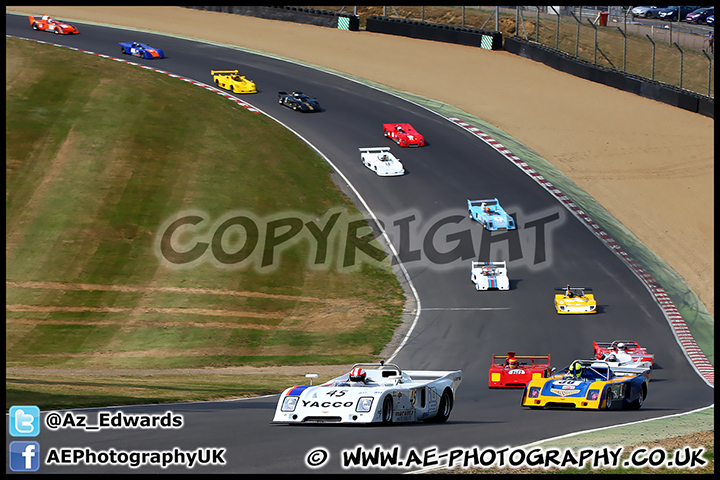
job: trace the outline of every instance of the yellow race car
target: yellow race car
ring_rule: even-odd
[[[213,80],[218,87],[229,90],[234,93],[257,93],[256,84],[252,81],[247,79],[239,74],[238,70],[212,70]]]
[[[558,314],[576,314],[597,313],[597,303],[591,288],[583,287],[572,287],[568,285],[564,288],[555,288],[555,307]]]

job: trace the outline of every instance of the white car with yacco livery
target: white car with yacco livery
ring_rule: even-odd
[[[379,176],[399,176],[405,174],[405,170],[401,162],[391,153],[389,147],[365,147],[359,149],[361,155],[361,159],[364,166],[373,171]]]
[[[444,423],[449,417],[455,402],[455,396],[462,377],[462,371],[403,371],[394,363],[356,363],[350,372],[320,385],[304,385],[288,388],[280,396],[272,423],[289,424],[330,423],[353,424],[423,422]]]
[[[490,262],[479,262],[473,261],[471,269],[471,279],[478,291],[483,291],[491,289],[504,290],[509,290],[510,286],[507,271],[506,261]]]

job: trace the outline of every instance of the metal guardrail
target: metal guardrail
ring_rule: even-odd
[[[714,56],[707,42],[708,35],[714,28],[707,26],[689,24],[683,21],[676,22],[633,17],[629,8],[612,7],[608,10],[572,6],[554,7],[520,7],[506,10],[515,13],[517,21],[517,35],[598,65],[668,84],[698,94],[714,98]],[[550,31],[554,26],[555,34],[540,36],[543,29]],[[527,33],[529,29],[525,22],[531,23],[535,38]],[[593,39],[591,43],[587,33],[591,27]],[[622,44],[622,52],[618,50],[617,44]]]

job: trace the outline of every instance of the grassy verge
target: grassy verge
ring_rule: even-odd
[[[360,217],[348,198],[330,181],[331,169],[313,150],[266,116],[245,110],[217,95],[168,76],[62,48],[6,38],[6,406],[19,403],[50,407],[193,400],[279,391],[288,383],[218,376],[211,380],[204,374],[150,380],[129,374],[104,378],[57,374],[64,369],[176,369],[279,365],[330,365],[372,360],[381,352],[398,324],[405,298],[387,260],[363,263],[348,273],[339,267],[345,239],[342,234],[328,236],[327,261],[318,268],[310,234],[277,249],[271,268],[259,269],[268,223],[290,218],[326,225],[327,212],[343,212],[341,219]],[[173,268],[158,255],[158,240],[167,221],[187,211],[203,212],[205,233],[220,219],[246,214],[261,228],[257,236],[235,229],[220,241],[222,251],[235,252],[256,238],[259,246],[250,261],[222,265],[210,259],[186,268]],[[181,246],[199,242],[187,229],[176,237]],[[16,374],[17,369],[51,369],[55,373]]]
[[[113,372],[99,373],[64,373],[60,375],[38,373],[8,374],[6,380],[6,408],[12,405],[36,405],[49,410],[55,409],[97,407],[139,404],[174,403],[239,398],[280,393],[285,388],[307,382],[303,375],[223,373],[212,373],[204,370],[193,373],[151,372],[121,370]],[[340,357],[336,359],[339,363],[348,359]],[[318,379],[325,381],[330,377]],[[275,359],[278,363],[284,359]],[[308,372],[314,370],[309,366]]]

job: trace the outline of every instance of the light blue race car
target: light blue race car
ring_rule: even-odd
[[[503,230],[511,230],[516,229],[515,219],[504,211],[496,197],[492,199],[478,200],[467,200],[469,213],[470,218],[478,222],[489,231]]]

